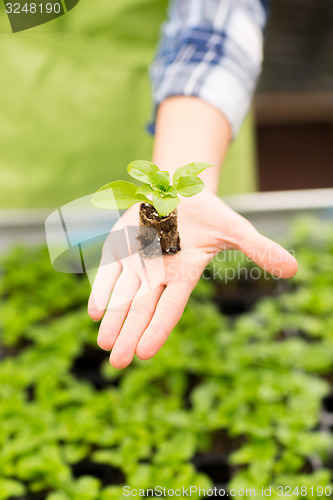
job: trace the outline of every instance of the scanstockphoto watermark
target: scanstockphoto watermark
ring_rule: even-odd
[[[174,488],[168,488],[161,486],[155,486],[154,488],[142,489],[131,488],[130,486],[123,486],[123,497],[183,497],[181,498],[194,496],[203,498],[214,497],[249,497],[255,497],[256,493],[255,489],[231,489],[227,491],[223,488],[216,487],[210,488],[202,488],[198,486],[194,486]]]
[[[79,2],[79,0],[9,0],[3,0],[3,2],[9,21],[12,32],[14,33],[33,28],[40,25],[44,24],[65,14],[74,8]]]
[[[157,486],[153,488],[143,489],[138,489],[127,486],[123,486],[123,497],[180,497],[184,498],[193,496],[202,498],[217,497],[235,497],[239,498],[246,497],[257,497],[261,498],[274,497],[288,497],[295,498],[304,497],[309,498],[328,497],[332,497],[332,487],[329,485],[304,485],[300,484],[295,486],[286,485],[262,486],[255,488],[232,488],[227,490],[223,488],[216,487],[210,488],[202,488],[198,486],[181,487],[172,489],[161,486]]]
[[[221,263],[236,263],[240,261],[240,260],[249,262],[255,260],[259,258],[262,260],[270,258],[270,261],[274,257],[275,262],[278,264],[285,262],[288,260],[285,254],[273,254],[271,249],[268,247],[266,248],[264,247],[260,249],[250,250],[247,251],[247,256],[240,252],[233,249],[227,249],[221,252],[214,257],[214,261]],[[295,250],[291,249],[287,251],[291,254],[291,255],[295,257]]]
[[[239,251],[231,250],[224,250],[218,253],[202,273],[199,267],[195,265],[202,257],[201,252],[181,252],[177,260],[168,264],[168,276],[172,279],[188,279],[196,281],[201,277],[205,280],[217,280],[226,284],[231,281],[244,280],[256,281],[257,280],[279,280],[282,276],[283,263],[287,262],[288,258],[287,254],[280,256],[275,254],[271,254],[270,250],[263,249],[258,251],[248,252],[248,257]],[[269,262],[271,266],[260,268],[252,263],[258,261]],[[289,254],[295,256],[295,250],[288,250]]]

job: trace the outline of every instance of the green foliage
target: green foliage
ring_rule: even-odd
[[[203,162],[192,162],[194,163],[187,164],[177,169],[176,170],[173,177],[173,182],[176,182],[180,176],[194,175],[195,176],[197,175],[206,169],[212,166],[211,164]]]
[[[148,185],[154,183],[155,175],[160,172],[159,168],[156,165],[148,161],[139,160],[132,162],[128,165],[127,169],[130,175],[134,178]]]
[[[182,318],[165,346],[154,359],[143,363],[137,359],[124,371],[114,370],[96,344],[97,328],[86,314],[86,302],[89,292],[89,282],[81,276],[53,273],[46,250],[17,249],[3,258],[0,277],[1,310],[0,411],[0,499],[26,498],[35,493],[48,500],[117,500],[122,498],[122,485],[147,488],[160,484],[168,488],[197,485],[207,489],[211,480],[196,470],[191,461],[195,455],[214,451],[228,455],[233,472],[230,488],[254,488],[273,485],[327,485],[331,479],[325,468],[311,471],[310,463],[326,463],[333,445],[331,435],[317,430],[322,398],[332,389],[331,376],[333,365],[333,303],[329,290],[333,288],[333,237],[321,227],[319,242],[309,249],[309,236],[299,237],[295,247],[302,275],[294,279],[284,293],[263,298],[250,310],[235,319],[221,314],[213,299],[222,290],[219,281],[201,280],[191,298]],[[96,477],[79,466],[85,462],[106,468],[108,481]],[[96,388],[92,383],[96,375],[104,381],[102,387]],[[248,292],[261,286],[258,282],[246,284]],[[315,256],[320,245],[320,258],[310,258],[310,252]],[[237,289],[238,283],[230,283],[230,290]],[[77,360],[81,360],[81,370],[77,369]],[[84,357],[91,352],[91,362]]]
[[[15,480],[3,478],[0,478],[0,499],[2,500],[6,500],[13,497],[17,497],[24,494],[25,492],[25,488],[23,484]]]
[[[175,198],[174,196],[170,195],[165,195],[162,197],[158,194],[154,192],[152,195],[152,202],[154,207],[157,211],[160,216],[167,215],[173,211],[178,205],[180,201],[178,197]]]
[[[197,162],[183,166],[177,169],[173,177],[173,185],[170,184],[170,179],[169,172],[160,170],[156,165],[148,161],[138,160],[129,164],[127,168],[129,174],[134,178],[142,182],[139,187],[134,184],[126,181],[118,181],[112,182],[100,188],[93,196],[92,203],[99,208],[120,209],[125,209],[139,202],[145,202],[153,205],[160,217],[166,216],[174,210],[178,205],[180,201],[178,195],[187,197],[192,196],[200,192],[204,187],[204,183],[196,176],[211,165],[207,163],[203,163]]]
[[[198,193],[203,189],[204,185],[202,181],[198,178],[193,175],[185,175],[183,176],[179,176],[174,186],[180,195],[187,197],[189,197]]]

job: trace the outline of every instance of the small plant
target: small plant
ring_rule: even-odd
[[[177,253],[180,249],[180,243],[177,225],[177,213],[176,209],[180,201],[179,196],[190,197],[200,192],[204,187],[203,181],[196,176],[210,166],[208,163],[196,162],[182,166],[176,170],[170,184],[170,176],[168,171],[161,171],[153,162],[138,160],[129,164],[127,170],[132,177],[142,182],[141,186],[125,181],[114,181],[100,188],[93,197],[92,202],[96,207],[111,209],[126,209],[135,204],[141,202],[140,213],[140,226],[156,229],[163,253]],[[141,231],[141,237],[145,243],[151,243],[151,231]],[[154,239],[156,234],[154,231]]]

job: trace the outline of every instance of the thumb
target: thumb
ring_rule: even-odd
[[[298,264],[295,258],[286,250],[282,246],[259,233],[250,222],[246,221],[247,223],[240,238],[238,247],[244,254],[263,269],[269,272],[276,277],[285,278],[292,278],[296,273],[298,268]]]

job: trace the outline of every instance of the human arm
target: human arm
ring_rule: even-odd
[[[182,198],[178,208],[179,228],[181,239],[182,251],[176,255],[163,257],[165,272],[151,290],[144,291],[146,285],[140,276],[134,255],[132,261],[100,266],[92,291],[89,306],[89,313],[93,319],[98,320],[103,316],[97,341],[102,349],[111,350],[110,361],[115,368],[125,368],[131,361],[136,352],[141,359],[148,359],[155,355],[166,341],[170,333],[181,317],[186,303],[204,268],[219,251],[227,249],[237,249],[242,251],[264,269],[284,278],[290,278],[297,271],[297,264],[294,258],[279,245],[263,236],[245,219],[230,208],[215,195],[220,167],[230,140],[230,126],[224,115],[210,105],[195,97],[177,97],[166,99],[157,112],[155,145],[152,160],[163,169],[167,169],[172,174],[175,169],[185,163],[203,160],[211,162],[213,166],[200,175],[206,183],[205,189],[193,198]],[[138,224],[138,208],[135,204],[124,215],[121,222],[124,227]],[[112,290],[111,300],[108,306],[109,297]]]
[[[203,2],[188,0],[175,0],[172,5],[170,21],[166,24],[158,56],[152,70],[153,93],[156,107],[155,134],[153,161],[163,170],[167,170],[172,174],[179,166],[195,161],[210,162],[213,166],[200,175],[206,185],[205,189],[193,198],[182,198],[178,207],[179,227],[182,251],[176,255],[163,257],[164,272],[150,291],[146,289],[135,260],[110,264],[103,260],[96,277],[89,303],[89,313],[96,321],[103,317],[98,337],[100,347],[111,352],[110,363],[117,368],[125,368],[136,354],[142,359],[148,359],[157,353],[182,315],[186,303],[204,268],[218,252],[227,249],[239,249],[266,270],[284,278],[292,277],[297,269],[297,262],[286,250],[257,232],[249,222],[229,208],[216,194],[220,169],[232,136],[236,134],[249,108],[255,83],[260,70],[262,53],[262,31],[266,16],[262,1],[256,0],[247,3],[237,0],[207,0]],[[138,224],[138,208],[135,204],[125,213],[120,222],[123,227]],[[108,256],[109,244],[107,239],[104,249],[104,256]]]

